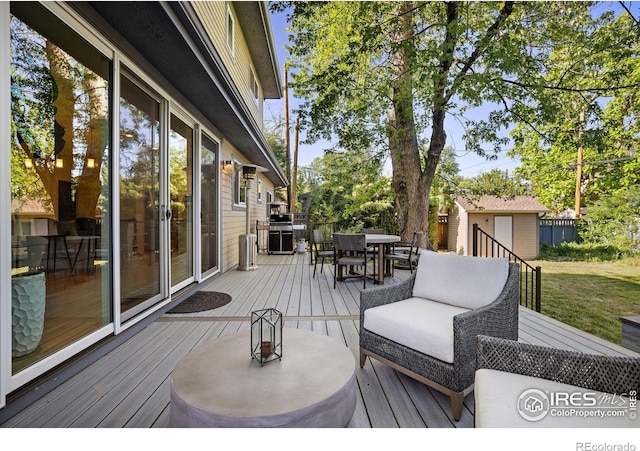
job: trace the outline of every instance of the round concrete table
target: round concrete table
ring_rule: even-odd
[[[171,375],[170,402],[170,423],[172,427],[314,427],[345,427],[352,417],[356,403],[355,357],[345,345],[330,337],[304,330],[283,328],[283,359],[270,362],[261,367],[258,361],[251,358],[249,330],[211,341],[193,350],[179,361]]]

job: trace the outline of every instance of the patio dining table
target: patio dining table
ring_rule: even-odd
[[[385,259],[384,257],[385,253],[393,243],[401,242],[400,236],[384,234],[366,234],[365,237],[367,246],[374,245],[377,247],[377,273],[374,280],[374,284],[384,284],[384,276],[391,276],[391,262],[387,261],[385,266]]]
[[[373,278],[374,284],[384,285],[384,277],[391,276],[391,262],[384,259],[385,252],[388,252],[390,246],[393,244],[401,241],[401,237],[396,235],[382,234],[365,234],[365,238],[367,247],[372,246],[376,246],[376,253],[377,265],[375,277]],[[342,271],[342,267],[338,267],[337,280],[341,281],[344,280]]]

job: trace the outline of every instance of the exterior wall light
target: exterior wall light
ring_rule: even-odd
[[[235,170],[235,166],[233,162],[234,161],[226,160],[222,162],[222,170],[224,174],[228,175],[232,174]]]

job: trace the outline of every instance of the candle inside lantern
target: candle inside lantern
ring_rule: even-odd
[[[261,346],[261,358],[265,358],[271,355],[272,353],[271,341],[262,341]]]

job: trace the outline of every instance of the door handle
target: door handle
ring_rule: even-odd
[[[166,220],[170,220],[172,216],[172,213],[170,209],[167,209],[165,205],[162,205],[161,210],[162,208],[162,217],[161,217],[164,222],[165,218]]]

